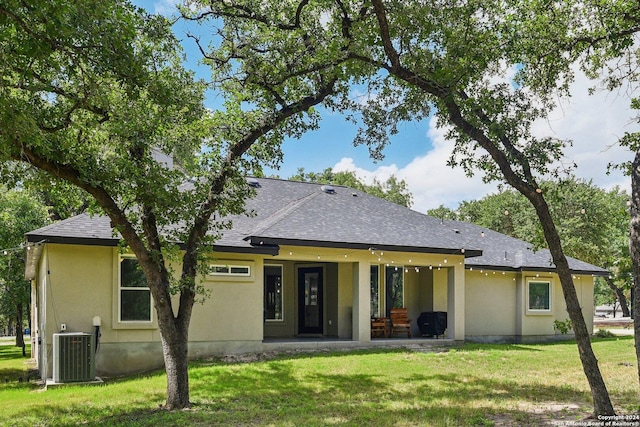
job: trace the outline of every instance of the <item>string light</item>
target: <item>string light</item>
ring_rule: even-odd
[[[10,253],[15,252],[20,252],[26,249],[28,252],[34,246],[39,246],[45,243],[46,241],[47,240],[43,240],[35,243],[28,242],[25,244],[21,244],[18,246],[10,248],[0,249],[0,253],[5,256],[8,256]]]

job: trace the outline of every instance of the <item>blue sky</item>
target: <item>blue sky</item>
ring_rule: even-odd
[[[454,143],[445,139],[445,130],[436,128],[433,120],[403,124],[384,151],[385,159],[376,163],[370,157],[366,146],[354,147],[352,143],[358,126],[345,121],[343,116],[336,114],[324,114],[320,129],[306,134],[299,140],[288,140],[283,144],[284,160],[279,171],[265,171],[286,178],[296,173],[299,166],[316,173],[330,166],[336,171],[351,170],[362,179],[369,182],[375,178],[384,181],[392,174],[406,181],[414,199],[413,209],[421,212],[443,205],[454,209],[464,200],[478,199],[497,190],[497,183],[484,184],[480,175],[469,178],[459,169],[452,169],[446,165]],[[577,163],[575,174],[579,177],[591,180],[604,189],[618,186],[629,191],[631,181],[617,172],[606,174],[607,164],[631,160],[631,153],[617,145],[617,140],[626,132],[640,131],[633,111],[629,109],[630,93],[613,93],[598,89],[596,84],[577,72],[572,88],[573,97],[558,100],[558,108],[550,114],[549,118],[534,125],[534,132],[538,135],[573,140],[573,145],[565,150],[564,163]],[[186,31],[206,33],[206,29],[196,29],[194,23],[179,22],[173,27],[177,37],[182,40],[188,59],[187,67],[196,69],[199,77],[207,79],[209,69],[198,65],[200,55],[193,40],[186,38]],[[177,0],[134,0],[134,4],[141,6],[153,13],[174,14]],[[216,105],[215,96],[207,100],[209,108]],[[595,94],[589,95],[588,88],[596,86]]]
[[[427,136],[428,123],[405,123],[399,126],[400,132],[392,138],[392,143],[384,149],[385,160],[375,162],[370,158],[368,148],[364,146],[354,147],[352,142],[358,129],[357,125],[347,121],[341,116],[325,111],[320,130],[306,133],[301,140],[287,140],[283,146],[284,160],[279,170],[266,170],[266,174],[276,174],[284,178],[289,177],[296,173],[299,167],[303,167],[308,172],[318,172],[328,167],[332,167],[344,158],[352,158],[358,165],[372,169],[382,166],[394,164],[401,168],[405,166],[418,154],[424,154],[432,147],[430,140]],[[207,80],[209,76],[209,68],[200,64],[201,55],[194,40],[187,37],[187,33],[195,34],[203,40],[204,45],[210,38],[207,29],[199,26],[192,22],[178,21],[174,26],[175,33],[181,41],[187,57],[187,66],[195,71],[198,77]],[[164,1],[136,0],[133,3],[146,9],[151,12],[169,15],[174,13],[175,9],[173,5],[177,1],[169,0]],[[219,105],[213,93],[207,101],[207,107],[216,109]]]

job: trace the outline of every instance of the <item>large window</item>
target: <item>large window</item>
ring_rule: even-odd
[[[390,312],[391,308],[395,308],[404,307],[404,291],[403,276],[404,268],[401,266],[387,266],[385,270],[386,317],[390,317]]]
[[[551,311],[551,283],[548,281],[539,280],[535,281],[528,281],[528,310],[535,311]]]
[[[139,266],[137,259],[133,257],[122,257],[120,264],[120,283],[119,287],[120,301],[120,321],[143,322],[151,322],[151,298],[150,291],[147,285],[146,279],[142,271]]]
[[[371,306],[371,314],[370,312],[372,318],[376,317],[380,317],[380,299],[379,276],[379,267],[376,265],[372,265],[370,272]]]
[[[272,321],[283,321],[283,296],[282,273],[282,266],[267,266],[264,267],[264,312],[265,320]]]

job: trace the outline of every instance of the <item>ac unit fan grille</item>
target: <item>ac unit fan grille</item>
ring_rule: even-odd
[[[54,356],[53,376],[54,382],[60,383],[71,382],[80,382],[93,381],[95,377],[94,350],[94,337],[92,334],[80,333],[65,333],[63,334],[54,334],[53,348]]]

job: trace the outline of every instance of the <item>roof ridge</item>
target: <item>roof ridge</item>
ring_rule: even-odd
[[[249,236],[256,235],[265,231],[272,226],[276,224],[285,218],[289,214],[308,202],[310,200],[316,197],[321,193],[313,192],[308,194],[279,210],[272,215],[261,222],[250,232],[246,235]]]

